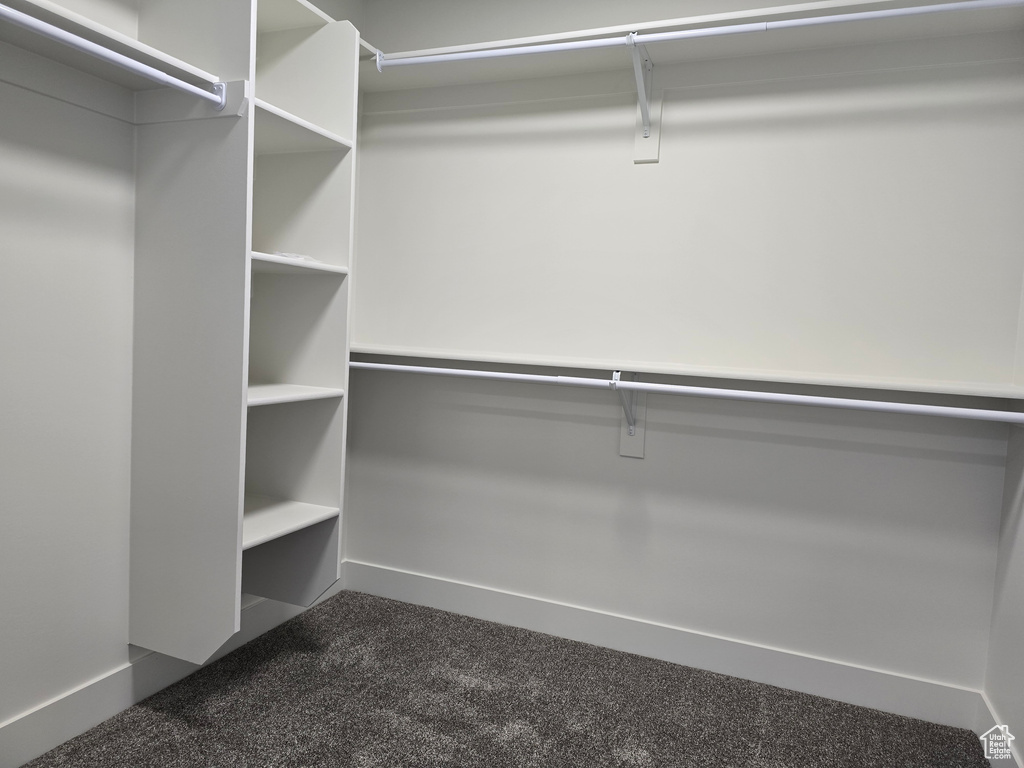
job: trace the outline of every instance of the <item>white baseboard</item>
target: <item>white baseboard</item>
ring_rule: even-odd
[[[996,709],[986,694],[982,692],[983,705],[979,710],[979,717],[975,729],[976,733],[982,734],[999,724],[1003,724],[1007,722],[1001,719]],[[1010,743],[1010,750],[1013,756],[1010,760],[1002,759],[990,761],[993,768],[1024,768],[1024,760],[1020,749],[1016,743],[1018,739]]]
[[[685,629],[478,586],[348,560],[343,566],[342,580],[323,599],[345,588],[493,621],[726,674],[983,733],[999,721],[986,697],[980,692],[690,631]],[[197,670],[198,666],[151,652],[0,725],[0,768],[16,768]],[[262,599],[242,611],[242,630],[220,649],[211,662],[299,613],[302,609]],[[1018,750],[1015,758],[993,768],[1024,768]]]
[[[156,653],[150,652],[20,715],[0,724],[0,768],[17,768],[197,670],[199,666]],[[211,658],[210,663],[301,612],[299,608],[268,600],[259,600],[242,610],[241,629]]]
[[[675,627],[483,587],[348,560],[344,566],[343,581],[348,589],[440,609],[734,676],[937,723],[973,730],[991,714],[981,692],[715,636]]]

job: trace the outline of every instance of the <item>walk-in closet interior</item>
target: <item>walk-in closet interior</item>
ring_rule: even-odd
[[[487,0],[0,0],[0,768],[18,767],[343,589],[429,606],[984,733],[999,724],[1024,737],[1024,1],[818,0],[776,6],[765,0]]]

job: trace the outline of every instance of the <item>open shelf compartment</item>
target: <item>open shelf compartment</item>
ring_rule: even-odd
[[[345,213],[349,209],[353,179],[353,152],[305,151],[292,153],[256,155],[254,163],[253,211],[253,250],[265,254],[286,253],[300,254],[337,267],[348,265],[351,236],[351,217]]]
[[[356,132],[356,99],[334,98],[324,88],[324,73],[331,73],[332,80],[339,82],[355,81],[358,62],[359,38],[355,28],[345,20],[318,26],[260,31],[257,40],[255,94],[260,100],[346,141],[353,142]]]
[[[315,399],[302,394],[332,397],[342,394],[347,384],[346,336],[347,332],[348,296],[347,281],[343,275],[324,274],[322,279],[268,273],[254,272],[251,281],[249,355],[250,395],[275,397],[285,394],[296,395],[296,399]],[[264,389],[266,385],[296,385],[291,391]],[[318,395],[311,388],[321,389]]]
[[[245,499],[242,532],[242,592],[298,605],[309,605],[337,580],[339,574],[340,518],[344,448],[344,401],[340,397],[283,403],[274,407],[250,408],[247,421]]]
[[[244,550],[242,557],[242,592],[300,606],[309,606],[338,580],[340,573],[339,554],[341,521],[336,511],[333,516]]]
[[[317,151],[347,151],[352,148],[352,141],[331,132],[284,110],[262,99],[255,99],[255,155]]]
[[[341,397],[285,403],[271,407],[249,408],[247,423],[245,490],[247,498],[261,497],[290,500],[321,507],[340,508],[342,492],[341,471],[344,450],[343,431],[344,411]]]
[[[307,0],[258,0],[257,27],[258,34],[301,28],[316,28],[321,27],[333,21],[330,16]]]

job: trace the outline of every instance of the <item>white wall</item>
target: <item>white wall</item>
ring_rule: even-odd
[[[131,125],[0,82],[0,374],[0,607],[0,723],[128,661],[127,619],[134,208],[133,143]]]
[[[356,561],[568,604],[977,690],[984,681],[1007,427],[994,425],[649,396],[645,459],[618,456],[620,409],[611,393],[358,371],[352,383],[346,557]]]
[[[366,4],[365,0],[313,0],[313,4],[320,8],[333,18],[340,20],[348,20],[359,30],[363,30],[365,9]]]
[[[659,164],[633,166],[635,103],[628,72],[364,95],[353,338],[356,350],[423,357],[648,370],[686,365],[755,378],[857,382],[924,390],[979,391],[1019,384],[1020,258],[1024,112],[1019,37],[1015,32],[665,66],[656,76],[667,93]],[[1007,439],[1006,427],[650,398],[646,457],[638,461],[617,456],[619,414],[610,395],[364,372],[352,377],[347,557],[382,569],[587,608],[971,690],[985,687]],[[994,646],[1021,637],[997,622]]]
[[[347,553],[353,559],[608,610],[972,688],[982,685],[986,649],[992,648],[987,684],[992,701],[1016,733],[1024,732],[1017,640],[1021,635],[1019,502],[1008,507],[996,574],[1005,431],[997,426],[652,399],[646,460],[617,457],[618,411],[602,394],[354,375]],[[125,706],[144,686],[127,671],[127,600],[133,205],[131,130],[125,123],[0,83],[0,394],[8,405],[0,411],[0,724],[98,677],[121,680],[115,700]],[[503,98],[501,90],[379,97],[367,120],[361,209],[372,219],[388,203],[379,180],[395,171],[387,154],[417,160],[400,173],[431,170],[428,154],[443,159],[499,142],[509,150],[498,168],[481,153],[491,184],[474,190],[470,205],[535,155],[514,148],[524,142],[554,160],[554,171],[576,161],[581,173],[631,173],[633,107],[626,82],[590,81],[595,99],[565,103],[566,82],[536,85],[557,99],[517,108],[462,107]],[[1011,186],[1021,175],[1018,149],[994,159],[986,150],[1020,129],[1012,64],[949,80],[922,69],[923,92],[897,79],[890,89],[850,80],[850,100],[790,79],[785,67],[824,74],[792,59],[782,62],[769,98],[787,106],[772,130],[826,126],[837,139],[891,130],[912,156],[897,165],[897,176],[909,190],[914,167],[933,179],[954,172],[975,180],[977,206],[996,203],[988,180]],[[369,40],[391,50],[722,10],[718,1],[630,4],[627,18],[620,3],[404,3],[374,0],[357,22]],[[946,308],[966,316],[954,283],[975,296],[975,336],[962,345],[986,372],[1004,366],[1005,328],[993,321],[1020,288],[1010,270],[990,300],[982,271],[943,274]],[[725,85],[692,102],[676,94],[668,115],[723,153],[756,127],[735,124],[730,105],[765,106],[765,96]],[[22,755],[93,715],[93,699],[68,697],[47,725],[19,745]],[[364,216],[358,277],[366,267],[365,309],[355,315],[368,334],[381,332],[394,302],[373,321],[374,243]],[[682,176],[692,173],[693,136],[667,133],[663,166],[640,173]],[[473,256],[476,240],[443,223],[446,196],[432,188],[424,201],[437,206],[433,239],[446,238]],[[1020,241],[1004,209],[971,208],[977,226],[987,214],[997,237]],[[458,123],[467,114],[462,130],[490,128],[460,149],[444,141],[440,128]],[[454,109],[402,117],[402,99],[448,100]],[[976,139],[965,156],[933,151],[963,127]],[[632,251],[599,238],[594,256],[617,268]],[[108,2],[109,23],[131,31],[132,3]],[[509,233],[519,236],[545,212],[536,208],[510,218]],[[910,136],[940,114],[951,119],[921,136],[930,152],[916,152]],[[901,366],[966,365],[931,355],[909,361],[891,357]],[[586,185],[546,188],[541,175],[533,188],[565,200]],[[512,263],[500,275],[512,287],[523,286],[527,269]],[[425,126],[439,133],[421,146],[400,146]],[[608,131],[598,136],[577,130],[597,116]],[[58,77],[49,81],[76,99],[81,87]],[[828,111],[864,104],[883,107],[860,115]],[[653,220],[644,206],[630,226],[644,231]],[[149,679],[150,687],[187,671],[179,666]],[[974,98],[969,110],[949,112],[950,99]],[[994,632],[988,635],[993,580],[997,585]],[[992,173],[978,174],[970,160],[984,159]],[[892,109],[913,92],[926,100]],[[355,16],[363,3],[336,0]],[[984,46],[998,59],[1006,45]],[[900,66],[902,52],[881,67]]]
[[[362,123],[359,252],[353,342],[357,349],[614,368],[721,373],[946,389],[1004,387],[1019,383],[1015,369],[1023,267],[1018,255],[1024,227],[1016,205],[1024,195],[1024,150],[1016,139],[1024,129],[1024,65],[1014,62],[956,64],[1017,54],[1020,37],[978,36],[962,40],[890,44],[678,65],[656,72],[666,92],[659,164],[632,164],[635,105],[630,73],[408,93],[366,93]]]
[[[406,0],[373,0],[364,2],[362,36],[386,53],[572,31],[729,12],[773,6],[763,0],[634,0],[626,4],[618,0],[587,0],[580,2],[551,2],[547,0],[520,0],[510,3],[499,0],[433,0],[429,2],[410,2]],[[812,0],[798,0],[777,5],[803,5]]]
[[[130,37],[138,37],[139,0],[60,0],[57,4],[73,12],[118,31]],[[151,0],[143,0],[144,3]]]

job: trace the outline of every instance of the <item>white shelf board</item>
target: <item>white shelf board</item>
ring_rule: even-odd
[[[344,389],[317,387],[289,384],[249,384],[247,403],[250,407],[324,399],[344,397],[345,393]]]
[[[803,385],[880,390],[905,393],[909,395],[926,394],[1024,400],[1024,387],[1012,384],[846,376],[800,371],[783,371],[700,366],[650,361],[569,358],[488,353],[483,351],[470,351],[390,346],[352,342],[350,349],[351,354],[376,356],[424,358],[452,361],[609,371],[618,370],[641,373],[705,378],[786,385]]]
[[[328,507],[301,502],[284,500],[246,493],[244,504],[242,540],[242,550],[248,549],[338,516],[340,512],[339,508]]]
[[[352,149],[352,142],[258,98],[255,101],[255,154],[278,154],[313,151],[346,150]]]
[[[290,29],[313,27],[320,27],[335,21],[330,16],[306,0],[258,0],[257,30],[259,34]]]
[[[761,55],[780,52],[869,44],[888,41],[1024,29],[1024,7],[964,10],[888,19],[851,21],[802,28],[729,35],[646,44],[655,66],[681,62]],[[534,54],[495,59],[400,66],[377,71],[373,58],[364,58],[360,65],[360,89],[370,93],[449,85],[539,78],[630,69],[633,61],[626,44],[610,48]],[[402,52],[384,51],[387,57],[409,57],[602,38],[624,37],[630,32],[650,33],[805,17],[835,15],[906,6],[941,4],[942,0],[825,0],[815,2],[663,20],[537,36]]]
[[[116,52],[196,85],[206,85],[218,82],[220,78],[212,74],[81,15],[68,10],[49,0],[4,0],[5,5]],[[133,90],[146,90],[159,87],[156,83],[113,65],[14,25],[0,22],[0,40],[33,52],[86,73]]]
[[[257,272],[297,276],[323,274],[347,275],[349,271],[347,267],[320,262],[309,262],[278,255],[262,253],[253,251],[252,256],[252,271]]]

